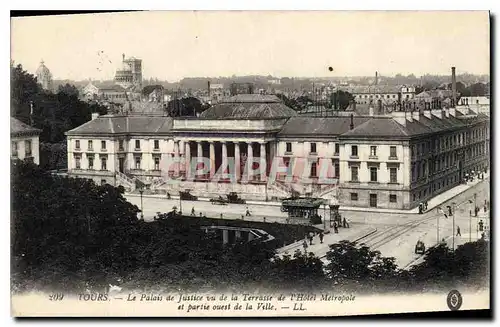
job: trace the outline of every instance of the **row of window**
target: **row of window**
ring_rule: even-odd
[[[25,153],[25,157],[29,157],[32,156],[32,141],[30,140],[25,140],[24,143]],[[18,156],[18,141],[12,141],[11,155],[12,157],[17,158]]]
[[[101,169],[99,169],[105,171],[109,169],[107,169],[107,159],[106,157],[102,157],[101,159],[100,157]],[[90,170],[94,170],[94,157],[90,156],[88,158],[87,156],[88,169]],[[141,157],[135,157],[135,169],[139,170],[143,168],[141,168],[141,164],[142,160]],[[160,159],[159,157],[155,157],[153,158],[154,162],[154,170],[160,170]],[[75,168],[77,169],[81,169],[81,157],[75,157]],[[122,167],[124,163],[124,158],[119,158],[119,164],[121,168],[122,170],[123,168]]]
[[[135,140],[135,147],[136,151],[141,149],[141,144],[140,140]],[[123,140],[119,140],[119,151],[124,151],[124,142]],[[159,140],[154,140],[154,150],[158,150],[160,149],[159,144]],[[93,149],[93,142],[92,140],[88,140],[88,150],[92,151]],[[101,150],[106,150],[106,147],[107,141],[103,140],[101,142]],[[79,150],[80,148],[80,140],[75,140],[75,149]]]
[[[353,201],[358,201],[359,199],[358,193],[350,193],[350,200]],[[393,194],[390,194],[389,197],[389,202],[392,203],[396,203],[397,201],[397,196]],[[371,204],[373,203],[373,199],[377,200],[376,199],[376,194],[370,194],[370,199],[372,203]],[[377,206],[375,205],[370,205],[373,206]],[[376,205],[376,202],[375,203]]]
[[[393,167],[389,167],[391,168],[388,168],[389,172],[389,183],[398,183],[397,178],[397,168]],[[351,166],[351,182],[359,182],[359,167],[355,166]],[[370,172],[370,182],[378,182],[378,168],[376,167],[371,167],[369,168]]]
[[[396,146],[390,146],[390,158],[397,158],[397,151]],[[358,155],[358,146],[356,145],[352,145],[351,148],[351,156],[353,157],[357,157]],[[370,146],[370,157],[377,157],[377,146]],[[287,142],[286,145],[286,152],[288,153],[292,153],[292,143]],[[316,143],[310,143],[310,152],[312,153],[316,153]],[[337,154],[339,153],[339,145],[340,144],[336,143],[334,145],[335,149],[334,153]]]

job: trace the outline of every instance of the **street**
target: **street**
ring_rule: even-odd
[[[453,241],[453,237],[459,226],[462,234],[454,239],[455,247],[468,241],[476,239],[482,235],[477,230],[477,225],[481,218],[474,216],[474,204],[469,203],[469,199],[474,201],[474,193],[476,193],[476,203],[481,209],[479,215],[486,215],[483,211],[484,199],[490,200],[489,190],[490,183],[488,179],[473,186],[464,192],[445,202],[440,206],[446,211],[446,206],[455,203],[455,223],[453,227],[453,217],[446,218],[434,208],[423,214],[382,213],[340,210],[341,214],[351,221],[351,229],[366,230],[374,227],[378,231],[361,241],[373,249],[380,251],[385,257],[395,257],[397,264],[401,267],[405,267],[417,260],[421,256],[413,254],[416,241],[421,240],[427,248],[435,245],[438,239],[438,231],[437,226],[439,218],[439,240],[445,239],[451,248]],[[170,199],[155,197],[143,197],[144,217],[146,221],[151,221],[157,212],[170,212],[174,206],[178,208],[182,205],[183,214],[190,214],[193,207],[197,216],[201,214],[210,217],[221,218],[260,221],[286,223],[287,213],[281,211],[279,206],[248,204],[215,205],[205,201],[184,201],[180,203],[179,199]],[[141,208],[141,200],[139,196],[133,195],[126,195],[127,200]],[[329,216],[329,210],[324,211],[322,207],[318,213],[323,216]],[[252,216],[245,216],[247,206]],[[473,216],[469,221],[469,210],[472,210]],[[483,219],[486,229],[489,224],[487,220]],[[325,242],[325,247],[329,246]],[[327,228],[329,224],[327,220]]]

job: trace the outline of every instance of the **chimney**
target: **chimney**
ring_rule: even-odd
[[[350,116],[350,130],[354,129],[354,116],[352,113]]]
[[[413,116],[411,111],[406,111],[405,109],[405,117],[408,122],[413,122]]]
[[[432,118],[431,110],[424,110],[423,112],[425,117],[429,119],[433,119]]]
[[[411,112],[413,120],[419,121],[420,117],[420,112],[419,110],[415,110]]]
[[[375,75],[375,85],[378,85],[378,73],[376,70]]]
[[[406,112],[404,111],[393,111],[392,113],[392,117],[395,121],[401,125],[406,126]]]
[[[452,69],[452,107],[455,107],[455,103],[457,98],[456,93],[456,71],[455,67],[450,68]]]
[[[432,109],[431,112],[431,114],[435,116],[440,119],[444,118],[443,117],[442,113],[443,113],[441,109]]]
[[[99,113],[95,112],[91,114],[91,120],[94,120],[98,118],[99,117]]]
[[[443,116],[447,118],[449,118],[450,114],[449,109],[442,109],[442,110],[444,114]]]
[[[210,98],[210,81],[207,81],[208,94],[209,100]]]

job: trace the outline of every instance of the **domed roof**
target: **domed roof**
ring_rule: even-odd
[[[38,68],[36,72],[36,75],[48,75],[50,74],[50,70],[44,65],[44,61],[42,60],[39,67]]]
[[[241,94],[226,99],[203,112],[200,117],[204,118],[225,119],[252,119],[285,118],[289,118],[298,114],[292,109],[283,104],[283,102],[277,97],[273,95],[247,94]]]

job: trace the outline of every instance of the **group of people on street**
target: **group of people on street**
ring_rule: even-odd
[[[428,202],[426,201],[419,203],[419,214],[423,214],[426,210],[427,212],[428,206]]]
[[[306,248],[308,247],[307,240],[309,240],[309,245],[313,245],[313,240],[316,235],[316,234],[312,231],[305,235],[305,238],[303,244],[304,249],[308,249]],[[318,236],[321,244],[323,244],[324,235],[322,231],[318,232],[320,233],[317,233]]]

